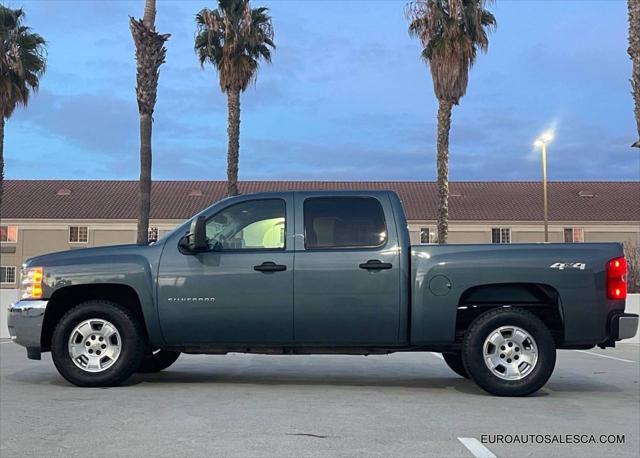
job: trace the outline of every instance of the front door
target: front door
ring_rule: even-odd
[[[289,193],[283,198],[271,198],[251,199],[231,204],[208,217],[206,227],[210,251],[194,254],[182,253],[178,247],[178,240],[168,240],[159,265],[158,296],[159,316],[164,337],[169,345],[262,344],[290,343],[293,339],[293,247],[287,246],[288,233],[293,234],[293,196]]]
[[[296,228],[302,228],[303,234],[296,234],[295,281],[295,342],[302,344],[332,345],[393,344],[399,342],[400,272],[398,243],[390,200],[387,193],[377,193],[377,197],[339,194],[332,196],[309,194],[296,194]]]

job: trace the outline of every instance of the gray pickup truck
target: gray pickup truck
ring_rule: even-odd
[[[625,313],[626,265],[621,244],[411,245],[401,201],[392,191],[269,193],[237,196],[219,201],[153,244],[102,247],[49,254],[29,259],[22,268],[21,299],[9,307],[8,328],[15,342],[26,347],[28,358],[39,359],[42,351],[51,351],[55,365],[63,377],[78,386],[107,386],[120,384],[135,372],[153,372],[167,368],[182,354],[222,354],[233,352],[276,354],[384,354],[401,351],[440,352],[451,369],[494,395],[525,396],[541,388],[553,373],[557,349],[583,349],[614,346],[616,341],[635,336],[639,316]]]

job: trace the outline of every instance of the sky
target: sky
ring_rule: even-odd
[[[252,5],[270,7],[277,46],[272,63],[262,65],[256,82],[242,96],[239,180],[435,180],[436,101],[428,68],[420,58],[420,43],[409,37],[404,12],[406,1],[252,1]],[[546,129],[555,128],[555,138],[548,148],[548,175],[550,180],[640,180],[640,150],[629,147],[637,139],[629,79],[632,65],[627,54],[627,13],[625,0],[585,1],[499,0],[489,7],[499,22],[486,55],[480,55],[471,71],[466,97],[453,110],[450,149],[450,180],[539,180],[541,176],[540,152],[533,148],[534,139]],[[12,179],[138,179],[139,149],[134,47],[128,26],[128,16],[142,17],[144,1],[40,0],[0,0],[7,6],[26,10],[26,23],[48,41],[47,71],[27,109],[18,109],[7,123],[5,135],[6,177]],[[153,179],[226,179],[226,97],[220,92],[217,75],[211,67],[201,68],[193,49],[194,15],[204,7],[215,8],[216,1],[158,1],[157,31],[170,34],[166,63],[162,65],[153,128]]]

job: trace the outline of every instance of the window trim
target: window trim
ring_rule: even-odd
[[[378,198],[370,196],[311,196],[305,198],[302,203],[302,221],[304,236],[304,251],[325,251],[348,250],[363,250],[367,251],[378,250],[385,248],[389,241],[389,234],[386,215],[382,203]],[[359,245],[353,246],[318,247],[307,247],[307,230],[305,222],[307,200],[318,200],[322,199],[329,199],[333,200],[342,199],[363,199],[374,200],[378,205],[382,213],[385,233],[385,239],[381,244],[374,246]]]
[[[5,282],[7,281],[0,282],[1,285],[15,285],[18,283],[17,272],[17,267],[15,266],[6,266],[2,265],[4,266],[0,266],[0,269],[13,269],[13,275],[14,281],[12,282]]]
[[[234,253],[277,252],[275,253],[287,251],[287,219],[288,221],[287,212],[287,202],[284,198],[274,197],[267,197],[269,198],[249,199],[234,203],[223,208],[206,218],[205,225],[212,219],[224,211],[235,206],[247,203],[248,202],[273,201],[281,201],[284,205],[284,232],[285,230],[284,245],[282,248],[260,248],[216,250],[210,249],[202,253]]]
[[[69,226],[68,227],[68,243],[71,244],[88,244],[89,242],[89,228],[88,226],[78,225],[71,225]],[[71,241],[71,229],[72,227],[81,228],[86,228],[87,232],[87,236],[86,241]],[[78,231],[78,237],[79,235],[79,229]]]
[[[511,244],[512,242],[512,231],[510,226],[492,226],[491,229],[490,238],[491,244]],[[493,239],[493,231],[495,230],[499,230],[500,236],[500,241],[498,242],[494,242]],[[508,232],[509,241],[505,242],[503,241],[502,232],[505,228]]]
[[[0,240],[0,243],[7,244],[16,244],[18,241],[19,230],[18,229],[18,225],[14,224],[2,224],[1,226],[7,227],[7,240],[5,241]],[[15,240],[8,240],[9,231],[8,228],[11,227],[16,227]]]

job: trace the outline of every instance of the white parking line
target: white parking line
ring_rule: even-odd
[[[2,340],[4,341],[0,341],[0,344],[12,343],[14,341],[10,340]]]
[[[494,454],[479,441],[475,438],[468,438],[458,437],[458,439],[471,453],[474,457],[479,458],[496,458],[496,455]]]
[[[442,355],[439,353],[433,352],[429,352],[429,353],[438,358],[442,360],[444,359]]]
[[[619,361],[631,363],[635,363],[635,361],[625,359],[606,355],[603,355],[598,353],[582,350],[575,350],[578,351],[578,352],[588,354],[610,359]]]

